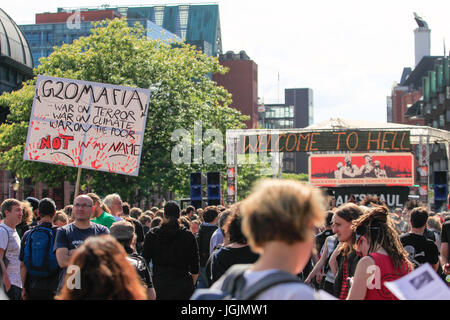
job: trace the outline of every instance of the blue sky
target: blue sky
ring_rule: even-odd
[[[450,1],[440,0],[419,1],[415,0],[376,1],[346,0],[339,1],[331,0],[302,1],[292,0],[265,1],[249,0],[218,0],[219,5],[224,52],[231,50],[237,52],[243,49],[258,66],[258,96],[266,103],[276,103],[279,96],[284,103],[284,88],[312,88],[314,93],[314,123],[337,117],[358,120],[386,121],[386,100],[395,81],[399,81],[404,67],[414,67],[414,30],[417,26],[412,13],[417,12],[428,24],[431,30],[431,55],[444,55],[443,42],[446,37],[447,53],[450,49],[450,25],[448,21]],[[34,1],[16,0],[2,3],[1,7],[19,24],[34,23],[35,13],[44,12],[55,12],[58,7],[98,6],[107,3],[111,5],[125,5],[173,3],[211,3],[211,1],[180,1],[170,2],[157,0],[143,1],[119,0],[82,0]],[[278,72],[281,80],[278,86]]]

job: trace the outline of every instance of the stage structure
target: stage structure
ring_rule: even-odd
[[[445,144],[447,159],[447,168],[450,168],[450,153],[449,149],[450,135],[449,131],[423,126],[417,126],[389,123],[379,123],[341,119],[333,119],[301,129],[250,129],[226,130],[226,144],[227,166],[235,170],[229,170],[233,176],[230,180],[235,184],[227,187],[227,198],[229,203],[237,202],[237,170],[239,164],[256,163],[257,159],[271,163],[274,177],[281,177],[282,158],[283,152],[306,152],[310,155],[364,154],[375,155],[386,155],[393,152],[397,157],[402,154],[410,156],[414,146],[418,152],[418,173],[420,177],[420,200],[429,204],[428,193],[432,171],[430,167],[430,147],[434,144]],[[251,155],[245,159],[244,155]]]

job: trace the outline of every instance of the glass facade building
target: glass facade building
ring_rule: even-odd
[[[21,25],[20,28],[25,36],[30,46],[32,52],[33,60],[35,66],[39,65],[39,58],[49,56],[53,51],[53,46],[60,46],[64,43],[70,44],[75,40],[81,37],[89,36],[92,28],[92,22],[88,21],[84,22],[82,21],[77,24],[63,23],[46,23],[27,25]],[[171,40],[182,40],[177,36],[170,32],[148,20],[142,19],[128,19],[127,21],[129,26],[133,26],[137,22],[143,26],[147,31],[147,37],[152,39]]]
[[[142,19],[151,21],[158,26],[171,32],[188,43],[195,45],[205,53],[211,56],[217,56],[222,53],[222,45],[219,12],[219,8],[218,4],[182,4],[178,5],[168,5],[116,6],[104,5],[100,7],[66,8],[58,8],[58,12],[70,12],[76,10],[114,10],[130,19]]]

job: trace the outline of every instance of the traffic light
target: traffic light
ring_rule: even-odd
[[[221,197],[220,176],[220,172],[208,172],[207,175],[207,199],[208,205],[220,205],[221,201]]]
[[[196,209],[198,208],[202,208],[202,182],[201,175],[200,171],[195,173],[191,173],[190,176],[190,191],[191,205],[193,205]]]

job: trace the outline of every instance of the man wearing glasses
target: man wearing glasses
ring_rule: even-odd
[[[91,222],[91,217],[94,208],[92,199],[86,195],[80,195],[74,199],[72,214],[74,218],[74,222],[60,228],[58,230],[56,235],[55,246],[56,257],[59,265],[62,269],[59,278],[58,292],[62,286],[67,268],[74,251],[90,236],[97,236],[110,233],[107,227]]]

